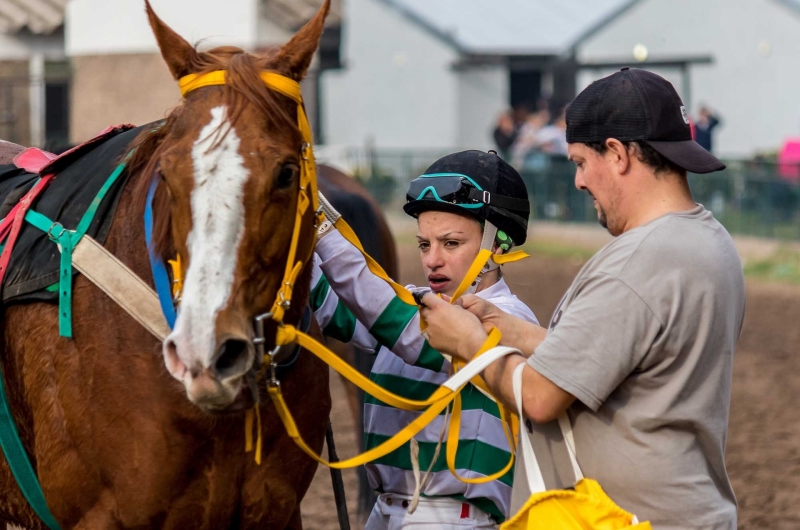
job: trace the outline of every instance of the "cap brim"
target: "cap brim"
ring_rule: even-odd
[[[726,168],[724,164],[709,152],[693,140],[673,142],[665,141],[653,141],[647,140],[646,142],[662,155],[670,161],[692,173],[703,174],[722,170]]]

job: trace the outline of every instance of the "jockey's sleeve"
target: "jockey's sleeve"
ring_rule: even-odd
[[[351,244],[336,230],[332,230],[317,242],[316,251],[320,259],[319,266],[336,296],[369,331],[379,344],[386,347],[408,364],[436,371],[449,368],[441,354],[430,346],[420,332],[418,306],[404,303],[385,281],[371,272],[361,252]]]
[[[378,341],[372,336],[364,325],[358,321],[351,311],[345,306],[331,288],[329,283],[319,266],[320,258],[314,253],[312,276],[312,289],[310,299],[310,306],[321,328],[324,335],[346,343],[351,343],[359,349],[372,353],[376,353],[378,346]]]

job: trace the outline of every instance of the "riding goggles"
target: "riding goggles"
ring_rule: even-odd
[[[469,176],[458,173],[437,173],[422,175],[410,183],[407,195],[407,202],[432,199],[439,202],[454,204],[467,209],[476,209],[488,205],[506,209],[523,211],[527,212],[529,205],[527,200],[520,199],[492,193],[484,189]]]
[[[431,199],[441,202],[455,204],[465,208],[479,208],[490,202],[490,194],[479,185],[469,176],[457,173],[436,173],[422,175],[410,183],[407,195],[407,202],[427,199]]]

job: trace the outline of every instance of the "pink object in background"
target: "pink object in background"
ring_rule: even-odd
[[[778,155],[778,173],[782,179],[796,183],[800,180],[800,138],[787,138],[784,143]]]

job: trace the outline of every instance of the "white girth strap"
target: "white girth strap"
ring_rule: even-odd
[[[171,331],[163,315],[157,295],[152,288],[96,241],[85,234],[73,251],[72,260],[74,267],[96,285],[152,334],[162,342]]]

